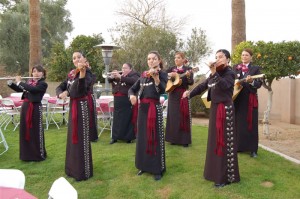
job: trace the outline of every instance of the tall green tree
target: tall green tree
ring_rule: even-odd
[[[53,45],[54,44],[58,42],[62,43],[66,40],[68,39],[67,33],[70,33],[73,29],[72,20],[71,22],[70,16],[70,12],[64,8],[66,7],[67,0],[44,0],[42,1],[41,2],[41,9],[42,15],[41,19],[42,24],[41,28],[42,38],[42,47],[43,56],[45,57],[49,57],[50,51]]]
[[[163,57],[165,62],[169,63],[169,59],[170,60],[174,58],[170,56],[169,52],[176,48],[177,39],[175,35],[167,31],[158,28],[152,27],[148,27],[132,26],[131,33],[123,34],[119,40],[115,40],[116,44],[122,47],[121,49],[117,50],[114,54],[112,63],[112,67],[120,69],[122,65],[122,63],[127,62],[131,62],[137,71],[142,71],[148,69],[146,57],[150,51],[155,50],[159,52]]]
[[[1,14],[8,10],[12,10],[15,6],[16,4],[21,2],[23,0],[0,0],[0,12]]]
[[[186,22],[186,18],[174,19],[174,15],[173,17],[166,14],[166,7],[165,0],[124,0],[120,7],[116,12],[118,14],[122,17],[125,17],[131,23],[142,26],[147,26],[154,27],[168,31],[172,32],[176,35],[180,33],[182,27]]]
[[[46,67],[48,72],[48,76],[50,80],[57,81],[61,81],[65,79],[69,71],[74,68],[72,60],[72,55],[74,51],[79,51],[83,53],[87,58],[92,68],[92,72],[96,74],[97,80],[99,81],[103,80],[101,76],[101,71],[103,70],[104,66],[101,49],[93,47],[104,42],[104,41],[101,35],[99,33],[98,35],[88,36],[80,35],[74,38],[69,47],[66,49],[63,43],[59,43],[55,44],[51,50],[51,57],[50,55],[46,62],[47,63]]]
[[[188,37],[184,48],[189,61],[191,65],[195,65],[194,66],[199,63],[200,60],[209,55],[212,53],[212,50],[208,43],[207,36],[205,33],[205,31],[200,28],[193,28],[190,37]]]
[[[125,0],[117,12],[124,20],[113,29],[111,30],[116,32],[117,37],[112,40],[123,49],[117,50],[114,56],[113,64],[120,66],[123,62],[130,60],[137,70],[140,71],[147,69],[146,57],[148,52],[152,50],[158,50],[167,65],[174,65],[174,52],[180,50],[187,51],[195,63],[204,55],[203,50],[207,50],[206,46],[201,44],[207,44],[206,37],[203,30],[194,30],[193,34],[184,48],[184,42],[180,39],[181,31],[185,24],[185,18],[177,20],[167,15],[164,0],[134,0],[136,1]],[[116,59],[119,63],[114,63]]]
[[[0,19],[0,64],[5,65],[8,72],[13,72],[17,71],[23,75],[28,72],[29,64],[29,4],[28,0],[22,1],[11,1],[16,3],[6,7],[2,6],[3,10],[1,10]],[[58,0],[54,1],[48,0],[40,1],[41,13],[41,23],[42,45],[42,56],[45,58],[49,56],[51,47],[57,42],[64,42],[67,38],[67,34],[73,30],[72,23],[69,19],[70,15],[69,11],[65,10],[66,0]]]

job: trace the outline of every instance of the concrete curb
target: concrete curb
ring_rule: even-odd
[[[300,160],[298,160],[294,158],[291,157],[279,152],[272,149],[261,144],[259,144],[259,148],[260,147],[268,151],[276,154],[284,158],[297,164],[300,164]]]

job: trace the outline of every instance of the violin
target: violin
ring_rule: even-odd
[[[77,67],[76,66],[75,72],[74,70],[75,76],[79,73],[81,69]],[[87,61],[84,61],[83,65],[84,64],[85,64],[83,68],[87,68]],[[79,64],[79,63],[78,62],[78,64]]]
[[[216,71],[218,72],[223,70],[226,66],[224,63],[218,63],[216,62],[218,61],[212,63],[212,65],[211,63],[209,67],[212,68],[212,67],[216,67]]]
[[[159,74],[160,69],[157,65],[156,67],[150,69],[146,72],[146,76],[149,78],[155,76]]]

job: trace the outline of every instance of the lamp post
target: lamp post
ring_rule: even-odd
[[[112,44],[100,44],[93,47],[100,47],[102,50],[102,55],[105,66],[105,73],[106,75],[109,71],[109,67],[113,53],[113,50],[116,49],[121,48],[117,46]],[[108,80],[106,76],[105,78],[105,91],[108,95],[109,90],[110,92]]]

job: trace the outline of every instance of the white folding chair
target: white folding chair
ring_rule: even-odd
[[[65,100],[61,99],[57,98],[54,104],[48,102],[48,125],[49,125],[54,123],[57,127],[59,130],[60,128],[58,124],[62,124],[64,122],[68,122],[67,118],[68,112],[69,99]],[[61,119],[60,120],[60,121],[57,120]]]
[[[101,107],[100,102],[96,100],[97,117],[98,123],[98,128],[100,129],[98,137],[100,137],[103,131],[106,130],[111,130],[111,114],[109,110],[109,106],[108,109],[108,111],[103,111],[103,109]]]
[[[42,111],[45,121],[46,128],[44,129],[48,130],[49,125],[48,118],[48,100],[47,98],[43,98],[41,102],[42,106]]]
[[[67,199],[65,198],[72,199],[77,199],[78,197],[77,191],[76,190],[64,177],[61,177],[56,180],[55,180],[50,189],[48,195],[49,195],[48,199]]]
[[[20,97],[21,99],[23,92],[18,92],[16,93],[11,93],[10,96],[13,97]]]
[[[6,117],[5,113],[6,113],[5,109],[7,108],[3,107],[1,101],[2,97],[0,94],[0,128],[5,121],[6,119],[5,115]]]
[[[108,103],[110,118],[110,124],[111,130],[110,128],[111,132],[111,139],[112,137],[112,133],[113,121],[113,117],[114,105],[114,101],[113,100]]]
[[[16,169],[0,169],[0,187],[6,187],[13,188],[24,189],[25,185],[25,177],[24,173],[20,170]]]
[[[43,97],[44,98],[49,98],[50,96],[50,94],[49,93],[45,93]]]
[[[0,127],[0,144],[3,144],[4,150],[5,151],[0,152],[0,156],[1,155],[7,151],[8,149],[9,148],[4,136],[3,132],[2,131]]]
[[[98,98],[101,99],[113,99],[113,96],[111,95],[102,95]]]
[[[4,116],[5,117],[4,121],[1,125],[1,128],[4,124],[5,125],[4,130],[6,130],[7,126],[12,122],[14,125],[15,126],[13,130],[15,131],[18,126],[19,126],[20,122],[19,120],[20,116],[20,107],[16,107],[14,103],[11,99],[2,98],[0,101],[2,105],[3,111],[5,111]]]
[[[166,125],[167,114],[168,110],[168,99],[167,99],[163,102],[162,106],[163,112],[164,125]]]

